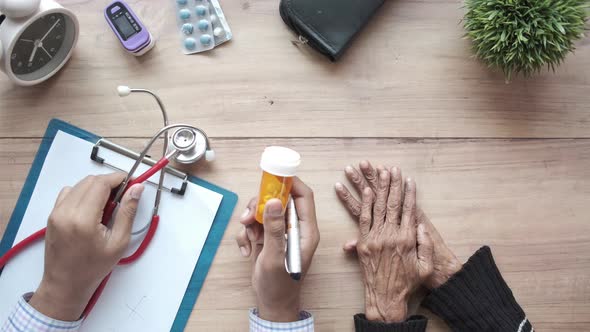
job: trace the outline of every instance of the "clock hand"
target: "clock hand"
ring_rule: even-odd
[[[45,39],[50,33],[57,25],[60,21],[62,19],[58,19],[53,25],[47,32],[40,40],[42,43]]]
[[[36,54],[38,48],[38,44],[37,46],[36,44],[33,50],[29,59],[29,63],[32,63]]]
[[[48,55],[51,60],[52,58],[52,57],[50,53],[43,47],[45,46],[40,46],[41,49]]]

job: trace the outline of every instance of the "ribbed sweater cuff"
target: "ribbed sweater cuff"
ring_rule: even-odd
[[[435,289],[423,300],[422,305],[429,309],[434,313],[443,318],[453,331],[485,331],[528,332],[532,331],[532,327],[526,318],[525,314],[516,301],[511,291],[498,270],[489,247],[485,246],[477,251],[468,261],[461,270],[440,287]]]
[[[390,323],[374,322],[367,320],[365,314],[358,314],[354,316],[355,328],[356,332],[421,332],[425,331],[427,324],[427,319],[423,316],[417,315],[409,317],[405,322],[397,323]]]

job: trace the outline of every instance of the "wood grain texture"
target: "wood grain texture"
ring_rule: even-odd
[[[220,160],[188,171],[240,194],[236,217],[256,192],[260,175],[257,166],[260,153],[266,145],[277,144],[295,147],[304,157],[300,175],[315,191],[322,239],[304,289],[304,306],[315,314],[318,331],[352,331],[352,315],[363,310],[363,293],[357,261],[342,254],[341,245],[358,232],[354,222],[339,203],[333,191],[334,182],[343,180],[343,167],[363,159],[400,167],[417,181],[420,202],[453,250],[464,261],[482,244],[491,245],[501,271],[538,331],[587,331],[590,323],[590,155],[590,38],[579,41],[578,48],[555,73],[544,73],[530,80],[517,79],[507,86],[502,75],[491,71],[471,57],[469,42],[463,39],[461,0],[419,1],[388,1],[339,63],[333,64],[307,49],[294,47],[290,41],[295,38],[278,16],[278,0],[223,0],[223,7],[234,33],[234,41],[204,55],[182,56],[171,1],[128,1],[157,38],[156,48],[141,59],[124,53],[101,15],[108,0],[60,0],[77,14],[82,24],[79,44],[66,68],[53,79],[37,87],[19,89],[0,75],[0,234],[3,234],[49,119],[57,117],[135,149],[141,148],[149,135],[162,125],[153,101],[141,95],[120,99],[114,89],[120,84],[156,90],[167,106],[171,120],[199,125],[211,135]],[[240,227],[234,218],[227,230],[188,325],[186,331],[246,331],[247,309],[255,304],[250,284],[250,263],[242,259],[233,239]],[[449,331],[443,322],[426,312],[431,318],[428,331]]]
[[[209,53],[190,56],[181,55],[172,1],[131,1],[132,6],[150,28],[157,41],[156,49],[138,59],[124,52],[107,26],[101,13],[108,0],[62,0],[61,3],[72,9],[82,21],[80,40],[73,58],[63,72],[49,82],[33,88],[23,89],[15,87],[4,77],[0,77],[0,136],[5,137],[37,137],[42,134],[49,118],[58,117],[107,136],[130,137],[149,136],[160,124],[151,99],[135,97],[121,99],[115,95],[115,87],[120,84],[156,90],[167,104],[171,118],[200,125],[214,137],[435,137],[569,138],[590,136],[590,51],[590,40],[586,38],[578,44],[578,49],[555,74],[545,73],[531,80],[518,79],[507,86],[501,74],[492,72],[473,59],[460,22],[463,12],[461,0],[419,1],[388,1],[341,61],[334,65],[305,48],[299,49],[290,43],[295,37],[282,22],[278,13],[279,0],[246,0],[224,1],[223,6],[235,34],[233,41]]]
[[[215,139],[213,143],[220,158],[213,165],[189,170],[208,180],[237,192],[241,197],[235,215],[239,217],[249,197],[256,193],[260,174],[257,167],[260,152],[266,145],[277,144],[294,147],[303,155],[300,177],[314,188],[322,239],[304,287],[304,306],[315,314],[318,331],[352,331],[352,315],[363,310],[363,293],[357,261],[342,254],[341,245],[357,233],[355,223],[340,205],[333,191],[334,182],[344,180],[342,169],[352,162],[367,158],[375,162],[402,167],[405,175],[417,179],[419,201],[450,246],[465,261],[480,245],[487,244],[491,246],[501,271],[538,331],[559,331],[586,330],[590,320],[590,228],[588,213],[590,202],[590,140],[558,139],[507,140],[457,139]],[[233,239],[239,227],[235,216],[227,230],[188,325],[187,331],[245,331],[247,320],[246,309],[255,303],[250,284],[250,263],[242,259]],[[2,234],[39,144],[40,139],[0,139],[0,230]],[[449,331],[443,322],[432,316],[428,331]],[[137,149],[144,144],[144,139],[116,139],[119,143]]]

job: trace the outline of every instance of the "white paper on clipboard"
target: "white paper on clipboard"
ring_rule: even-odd
[[[92,312],[82,325],[81,332],[151,331],[169,331],[173,323],[208,234],[222,199],[223,195],[189,182],[184,196],[178,196],[164,191],[160,207],[160,223],[154,238],[143,256],[133,264],[115,267],[108,284]],[[45,226],[59,191],[65,186],[71,186],[90,174],[113,173],[112,168],[93,162],[89,156],[94,144],[59,130],[48,153],[32,196],[15,239],[16,243]],[[0,276],[0,322],[5,321],[20,296],[36,289],[42,277],[43,269],[44,242],[39,242],[28,248],[7,265]],[[139,229],[150,219],[156,190],[155,185],[146,185],[135,221],[134,229]],[[135,161],[107,149],[101,149],[101,157],[119,168],[129,170]],[[183,180],[168,174],[164,180],[167,187],[180,187]],[[142,239],[141,235],[133,238],[126,255],[132,253]],[[137,172],[143,172],[149,166],[141,165]],[[159,172],[150,179],[157,184]]]

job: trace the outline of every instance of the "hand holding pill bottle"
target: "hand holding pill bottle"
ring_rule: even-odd
[[[293,178],[296,174],[297,169],[300,164],[301,160],[300,154],[293,150],[285,147],[272,146],[266,148],[262,155],[260,165],[263,171],[262,175],[255,219],[262,224],[263,222],[263,215],[266,202],[273,198],[277,198],[282,202],[283,208],[286,208],[293,182]]]

